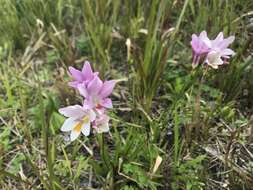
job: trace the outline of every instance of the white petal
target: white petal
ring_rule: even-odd
[[[98,134],[99,133],[108,132],[109,130],[109,124],[108,123],[104,123],[106,124],[99,125],[97,129]]]
[[[89,110],[88,113],[89,121],[91,122],[95,120],[96,116],[96,114],[93,110]]]
[[[69,118],[67,119],[66,119],[61,128],[61,131],[66,132],[67,131],[71,131],[73,128],[77,123],[77,121],[73,118]]]
[[[84,124],[83,125],[81,130],[83,134],[83,135],[88,136],[89,136],[90,132],[90,123],[86,123]]]
[[[221,53],[222,56],[234,55],[235,53],[232,49],[226,48],[228,49],[223,50]]]
[[[219,53],[217,52],[211,51],[213,52],[211,52],[207,55],[206,62],[208,65],[215,69],[219,68],[218,67],[218,65],[222,65],[223,63],[223,62]]]
[[[59,109],[59,113],[60,113],[66,117],[74,117],[79,118],[83,117],[84,113],[82,106],[78,105],[72,105],[74,106],[70,106],[62,108]]]
[[[73,130],[72,130],[70,134],[70,141],[75,141],[73,140],[77,139],[81,132],[79,131],[80,132]]]

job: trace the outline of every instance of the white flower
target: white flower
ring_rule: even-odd
[[[91,109],[84,109],[82,106],[78,105],[73,105],[75,106],[70,106],[63,108],[59,109],[59,112],[66,117],[68,117],[65,121],[61,128],[61,131],[66,132],[71,131],[70,136],[70,141],[74,141],[79,136],[82,131],[83,135],[88,136],[90,133],[90,128],[91,122],[93,122],[95,120],[96,116],[95,112]]]

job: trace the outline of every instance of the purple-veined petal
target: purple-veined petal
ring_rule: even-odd
[[[103,98],[108,97],[112,92],[115,86],[116,82],[115,80],[111,80],[109,81],[105,81],[100,92],[100,96]]]
[[[74,79],[78,81],[82,81],[83,80],[83,76],[81,71],[78,70],[73,67],[69,67],[69,71]]]

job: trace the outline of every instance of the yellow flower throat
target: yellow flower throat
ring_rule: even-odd
[[[79,132],[81,131],[83,124],[84,124],[89,122],[89,120],[88,116],[84,116],[86,117],[82,117],[84,118],[78,122],[73,129],[74,131]]]

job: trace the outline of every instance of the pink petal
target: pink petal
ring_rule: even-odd
[[[214,41],[215,41],[219,42],[223,40],[224,38],[223,32],[220,32],[217,36]]]
[[[83,79],[82,72],[78,70],[73,67],[69,67],[69,71],[74,79],[79,80],[77,81],[82,81]]]
[[[83,104],[83,108],[86,109],[91,109],[95,107],[94,103],[93,103],[91,98],[88,98],[84,100]]]
[[[87,89],[88,94],[92,96],[93,95],[97,95],[101,89],[103,85],[103,83],[100,78],[96,76],[93,80],[89,82]]]
[[[211,47],[211,40],[208,38],[207,33],[206,31],[202,31],[199,36],[199,40],[205,45],[201,45],[204,47],[204,46]]]
[[[104,99],[103,100],[100,104],[102,104],[100,105],[106,108],[113,108],[112,102],[110,98],[106,98]]]
[[[82,84],[78,84],[77,87],[78,90],[81,95],[86,98],[88,97],[88,93],[86,87],[86,86],[83,82]]]
[[[72,82],[68,82],[68,84],[70,87],[77,88],[77,87],[80,82],[76,81],[70,81]]]
[[[87,61],[85,61],[85,62],[82,69],[83,76],[84,76],[86,80],[89,79],[91,79],[93,75],[93,72],[89,62]]]
[[[233,36],[231,36],[227,38],[222,41],[219,46],[220,46],[220,49],[225,49],[226,48],[234,41],[235,37]]]
[[[82,115],[85,115],[85,113],[82,107],[83,106],[77,105],[73,105],[75,106],[70,106],[63,108],[61,108],[58,110],[59,112],[60,113],[66,117],[80,118],[84,116]]]
[[[116,82],[115,80],[111,80],[109,81],[105,81],[100,92],[100,96],[103,98],[108,97],[112,92],[115,86]]]

